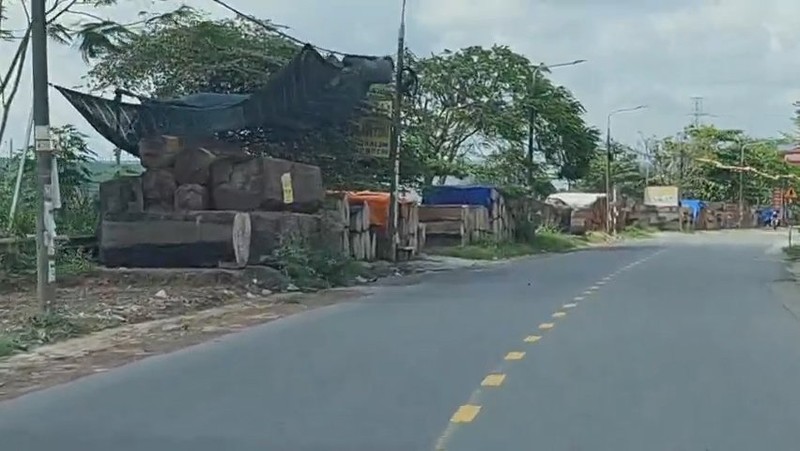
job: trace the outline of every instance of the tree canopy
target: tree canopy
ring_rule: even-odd
[[[474,46],[454,51],[449,50],[423,58],[411,57],[411,66],[420,77],[419,90],[409,103],[406,119],[407,126],[405,140],[409,153],[413,153],[423,164],[423,182],[430,183],[448,176],[472,176],[501,185],[512,183],[517,187],[528,185],[532,180],[526,177],[496,177],[497,172],[476,166],[475,162],[513,164],[517,175],[533,172],[541,176],[546,169],[553,169],[561,177],[574,180],[584,174],[595,151],[599,132],[585,124],[583,118],[584,108],[566,88],[554,86],[543,73],[536,71],[528,59],[505,46],[482,47]],[[535,117],[534,128],[537,145],[537,158],[532,162],[526,157],[519,157],[526,145],[530,116]],[[542,186],[535,182],[528,188],[534,191]]]

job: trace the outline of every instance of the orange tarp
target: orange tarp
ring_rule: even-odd
[[[370,210],[370,225],[374,226],[383,227],[387,226],[389,214],[390,194],[386,192],[359,191],[361,192],[347,192],[348,203],[367,203]]]

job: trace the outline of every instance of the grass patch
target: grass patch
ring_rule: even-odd
[[[787,259],[792,262],[800,260],[800,245],[792,245],[794,246],[784,247],[783,251]]]
[[[345,257],[335,252],[326,250],[324,246],[315,245],[293,236],[283,237],[280,247],[274,252],[270,265],[278,269],[294,284],[300,289],[310,291],[335,287],[352,285],[355,279],[365,271],[362,265],[350,258]]]
[[[27,317],[15,327],[0,334],[0,357],[8,356],[17,352],[23,352],[38,346],[84,335],[90,331],[90,329],[60,312],[54,311]]]
[[[648,226],[642,226],[634,225],[626,228],[619,234],[625,238],[635,239],[648,238],[650,237],[658,231],[656,228]]]
[[[512,258],[541,253],[564,252],[584,246],[587,242],[579,237],[546,230],[541,230],[524,242],[497,242],[489,240],[464,246],[448,247],[435,250],[432,252],[440,255],[475,260],[495,260]]]

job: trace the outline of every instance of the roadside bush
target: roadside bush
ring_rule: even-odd
[[[324,246],[319,246],[295,235],[289,235],[282,238],[280,247],[273,253],[271,265],[282,271],[295,285],[301,289],[311,290],[350,285],[360,275],[361,267],[358,263],[351,259],[331,251]]]

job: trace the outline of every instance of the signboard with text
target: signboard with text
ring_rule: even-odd
[[[390,151],[392,132],[391,116],[392,112],[392,102],[391,93],[385,92],[369,92],[368,97],[368,102],[370,106],[370,111],[358,120],[354,131],[356,152],[369,157],[380,158],[388,158]]]
[[[678,207],[679,203],[679,190],[677,186],[649,186],[645,188],[644,197],[644,204],[659,207]]]

